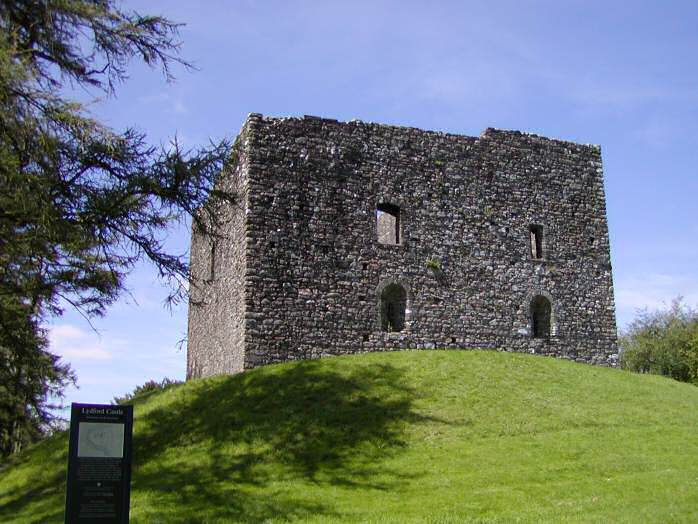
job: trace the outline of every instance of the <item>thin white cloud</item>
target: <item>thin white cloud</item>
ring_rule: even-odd
[[[621,83],[592,81],[587,79],[582,81],[569,84],[568,95],[584,103],[595,105],[619,105],[630,106],[647,102],[667,99],[678,100],[686,100],[692,98],[692,93],[682,90],[664,86],[642,85],[625,84]]]
[[[678,114],[655,114],[645,117],[643,122],[634,130],[629,134],[647,147],[657,150],[661,150],[677,147],[677,142],[682,145],[685,144],[695,145],[698,141],[696,137],[698,129],[695,120],[690,112]]]
[[[175,98],[173,105],[173,109],[176,114],[183,114],[187,113],[187,109],[184,103],[181,99],[177,98],[176,100]]]
[[[521,86],[517,79],[499,69],[483,64],[479,64],[479,74],[472,75],[461,70],[435,71],[421,74],[415,79],[416,91],[422,98],[438,100],[445,102],[473,103],[473,100],[480,100],[495,97],[501,99],[505,99],[513,95]]]
[[[112,353],[108,350],[104,340],[97,334],[83,330],[71,324],[59,324],[51,327],[49,331],[49,340],[51,351],[67,360],[108,360],[112,358]]]
[[[584,75],[570,69],[547,66],[539,71],[540,79],[555,93],[587,108],[594,108],[606,112],[611,108],[624,111],[646,106],[648,104],[670,104],[693,105],[698,101],[697,86],[691,83],[685,83],[680,85],[657,81],[651,78],[615,73],[602,74],[598,73]]]
[[[683,275],[673,275],[656,273],[650,274],[634,275],[616,282],[615,289],[616,306],[619,326],[623,326],[630,322],[636,315],[638,311],[646,309],[650,311],[668,307],[673,299],[681,296],[686,304],[693,306],[698,306],[698,279],[693,276]]]
[[[162,92],[157,94],[141,96],[138,101],[144,104],[161,104],[167,106],[171,112],[180,115],[188,113],[188,109],[182,98],[179,96],[175,96],[167,92]]]

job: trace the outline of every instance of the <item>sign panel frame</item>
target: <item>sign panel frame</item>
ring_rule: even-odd
[[[71,403],[71,416],[66,493],[65,524],[125,524],[129,523],[132,449],[133,405],[114,405]]]

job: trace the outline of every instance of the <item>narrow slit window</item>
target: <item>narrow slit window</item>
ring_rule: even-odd
[[[551,312],[552,310],[550,301],[545,296],[536,296],[531,303],[531,320],[532,334],[533,338],[549,338],[551,331]]]
[[[379,243],[393,245],[400,244],[401,239],[400,228],[400,208],[392,204],[382,203],[377,206],[376,211],[377,237]]]
[[[210,246],[209,276],[208,280],[212,282],[215,278],[215,268],[216,248],[216,244],[214,240],[212,240]]]
[[[530,233],[530,242],[531,254],[532,258],[537,259],[543,258],[543,226],[537,225],[531,225],[529,229]]]

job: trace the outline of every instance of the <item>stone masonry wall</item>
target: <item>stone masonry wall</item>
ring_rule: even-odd
[[[231,221],[230,239],[246,249],[227,246],[230,255],[225,264],[232,276],[214,287],[219,295],[211,301],[215,315],[190,317],[190,375],[195,376],[234,371],[285,360],[404,348],[491,348],[551,355],[603,365],[615,365],[616,327],[600,148],[510,131],[487,129],[479,138],[359,122],[342,123],[320,118],[270,118],[252,114],[239,138],[246,144],[246,163],[240,162],[234,176],[246,180],[247,214]],[[406,291],[405,329],[387,333],[381,326],[381,292],[395,282]],[[400,242],[396,246],[378,242],[376,209],[381,203],[400,207]],[[552,304],[551,337],[533,338],[531,304],[535,296],[545,296]],[[534,259],[531,252],[531,225],[542,226],[543,258]],[[200,343],[215,332],[215,344]]]
[[[218,216],[221,226],[214,237],[206,235],[193,228],[190,252],[191,275],[187,357],[187,378],[240,372],[244,369],[245,313],[246,240],[247,236],[246,212],[248,204],[248,135],[244,127],[233,148],[233,162],[228,170],[219,179],[220,189],[237,194],[237,204],[221,208]]]

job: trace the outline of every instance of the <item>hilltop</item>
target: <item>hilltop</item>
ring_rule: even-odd
[[[656,376],[647,376],[530,355],[474,351],[418,351],[370,354],[291,363],[260,368],[237,375],[197,380],[138,398],[135,402],[134,466],[132,488],[132,522],[435,522],[535,522],[542,521],[655,522],[698,521],[698,388]],[[67,436],[62,433],[28,450],[0,472],[0,522],[62,522]]]

